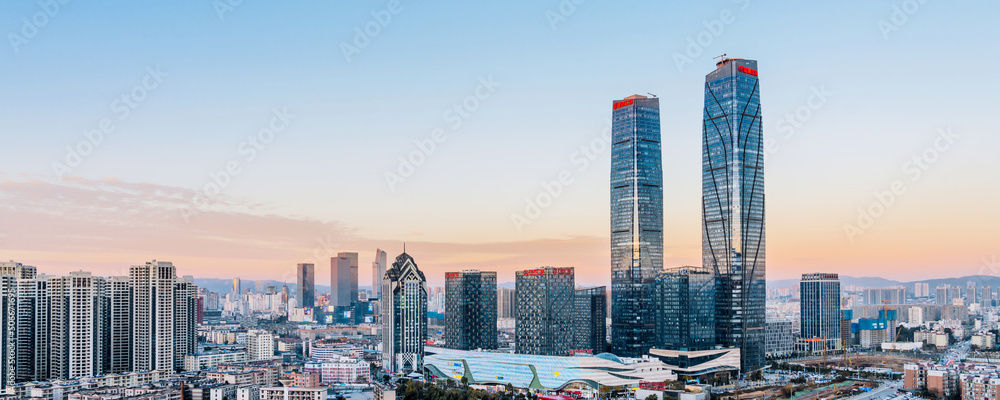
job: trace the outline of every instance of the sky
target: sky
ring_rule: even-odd
[[[0,44],[0,257],[35,265],[51,275],[81,269],[112,276],[149,260],[173,261],[181,275],[294,281],[295,263],[316,262],[319,282],[329,282],[329,257],[343,251],[359,252],[362,285],[371,284],[369,265],[379,247],[392,259],[406,248],[433,284],[442,284],[444,272],[475,268],[499,271],[499,281],[513,281],[513,270],[549,265],[575,267],[580,285],[609,284],[609,147],[605,138],[613,101],[637,93],[660,97],[664,179],[665,267],[700,264],[700,140],[704,79],[719,55],[758,60],[766,148],[767,278],[784,279],[815,271],[903,280],[999,273],[998,100],[1000,81],[996,75],[999,2],[885,1],[815,2],[736,0],[694,2],[504,1],[459,3],[398,1],[314,2],[208,1],[204,2],[112,2],[4,1],[0,22],[7,43]]]

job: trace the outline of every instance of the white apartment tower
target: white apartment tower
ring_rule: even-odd
[[[176,271],[171,262],[159,262],[154,260],[143,265],[130,267],[130,278],[133,289],[133,319],[134,327],[132,336],[133,356],[133,369],[140,371],[173,371],[175,350],[174,341],[174,311]]]
[[[270,332],[265,330],[249,330],[247,333],[247,344],[248,360],[252,361],[261,360],[269,360],[273,359],[275,342],[274,344],[274,335]]]
[[[133,297],[130,279],[128,276],[112,276],[107,280],[106,291],[108,305],[109,332],[108,357],[109,373],[119,374],[132,371],[133,354],[132,349],[132,315]]]
[[[103,278],[93,276],[88,272],[78,271],[62,277],[50,277],[48,283],[50,306],[50,379],[71,379],[99,375],[104,373],[105,328],[104,297],[105,282]]]

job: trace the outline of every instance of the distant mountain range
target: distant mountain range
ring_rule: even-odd
[[[995,288],[1000,287],[1000,277],[984,275],[977,275],[954,278],[949,278],[931,279],[907,282],[903,282],[876,277],[855,277],[840,275],[841,287],[851,286],[866,287],[874,288],[896,286],[902,286],[906,287],[908,292],[912,293],[916,283],[927,283],[931,291],[938,286],[947,284],[948,285],[965,287],[969,281],[976,282],[976,286],[990,286]],[[785,279],[783,280],[775,280],[767,282],[768,288],[790,288],[799,284],[799,279]]]

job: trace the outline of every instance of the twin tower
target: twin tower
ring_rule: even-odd
[[[755,60],[728,58],[717,62],[715,70],[706,76],[702,135],[702,272],[711,274],[710,284],[695,290],[673,290],[663,285],[680,283],[679,279],[663,279],[663,175],[661,159],[661,137],[658,98],[635,95],[613,102],[612,149],[610,185],[612,300],[612,353],[634,357],[646,354],[650,348],[667,348],[671,350],[700,350],[717,346],[741,349],[741,368],[744,373],[759,369],[764,365],[765,319],[764,158],[757,65]],[[701,311],[710,318],[693,318]],[[687,269],[670,274],[687,274]]]

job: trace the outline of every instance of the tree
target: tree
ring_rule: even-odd
[[[658,396],[657,396],[654,394],[650,394],[644,399],[647,400],[659,400]]]

